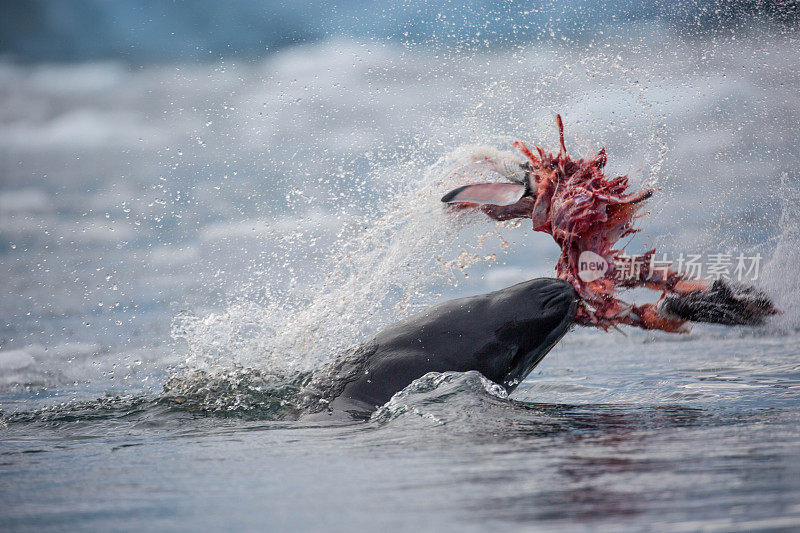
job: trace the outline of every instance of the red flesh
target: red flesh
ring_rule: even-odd
[[[603,148],[594,158],[573,160],[566,152],[561,116],[557,115],[561,151],[556,156],[537,146],[535,155],[522,141],[514,144],[530,162],[532,196],[526,196],[515,204],[506,206],[480,205],[480,209],[496,220],[531,217],[534,230],[549,233],[561,248],[561,255],[556,267],[556,275],[572,284],[581,298],[577,318],[578,323],[606,328],[620,324],[627,324],[646,329],[656,329],[673,332],[684,331],[684,321],[668,319],[657,312],[656,304],[631,305],[615,298],[617,289],[642,286],[661,291],[682,294],[709,288],[709,281],[687,279],[675,271],[650,272],[650,260],[654,249],[637,258],[642,266],[639,277],[616,280],[615,264],[623,254],[615,245],[620,239],[639,230],[633,229],[633,221],[638,210],[653,191],[628,192],[628,177],[623,175],[609,180],[602,174],[607,158]],[[583,282],[578,275],[578,256],[589,249],[605,259],[610,266],[602,278],[590,282]]]

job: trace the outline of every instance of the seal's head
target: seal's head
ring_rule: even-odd
[[[448,301],[397,323],[379,333],[365,344],[344,366],[339,365],[333,374],[339,376],[341,388],[331,406],[339,409],[369,411],[389,400],[392,395],[429,372],[464,372],[475,370],[511,392],[521,383],[574,323],[578,300],[576,292],[568,282],[552,278],[539,278],[490,293]]]
[[[491,325],[493,334],[483,339],[484,343],[481,349],[475,352],[474,363],[485,377],[504,386],[508,392],[513,391],[519,383],[523,381],[574,323],[579,298],[570,283],[562,280],[549,278],[541,278],[528,281],[488,294],[483,308],[475,319],[483,322],[484,327]]]

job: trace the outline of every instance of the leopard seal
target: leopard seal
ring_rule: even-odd
[[[364,343],[346,352],[338,359],[315,374],[305,391],[305,406],[313,413],[345,412],[355,417],[366,417],[415,380],[430,372],[465,372],[474,370],[512,392],[574,324],[579,297],[569,282],[553,278],[537,278],[489,293],[446,301],[389,326]]]

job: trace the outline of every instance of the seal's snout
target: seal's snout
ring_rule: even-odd
[[[546,305],[547,309],[563,319],[567,319],[571,322],[574,317],[576,311],[578,296],[572,285],[565,281],[559,280],[559,283],[554,291],[554,293]]]
[[[531,280],[528,284],[527,289],[528,297],[533,301],[539,302],[541,309],[540,315],[545,315],[552,320],[556,322],[560,322],[564,320],[571,322],[574,318],[576,311],[579,297],[571,284],[564,280],[551,278]]]
[[[517,352],[511,364],[511,369],[502,383],[510,393],[533,369],[562,337],[567,333],[574,323],[578,304],[578,296],[572,285],[562,279],[544,278],[524,282],[516,287],[514,301],[508,302],[517,318],[513,328],[509,328],[502,337],[510,344],[517,344]]]
[[[553,328],[551,335],[555,335],[559,338],[571,327],[574,322],[577,311],[578,300],[579,298],[574,288],[568,282],[561,280],[553,280],[554,282],[551,293],[544,306],[544,312]]]

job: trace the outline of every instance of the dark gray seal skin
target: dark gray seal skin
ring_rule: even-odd
[[[465,371],[476,370],[490,380],[501,385],[509,392],[513,391],[573,325],[579,297],[570,284],[562,280],[550,278],[539,278],[486,294],[447,301],[386,328],[364,344],[349,351],[314,377],[306,390],[305,407],[314,412],[345,411],[356,417],[365,417],[413,381],[430,372]]]

